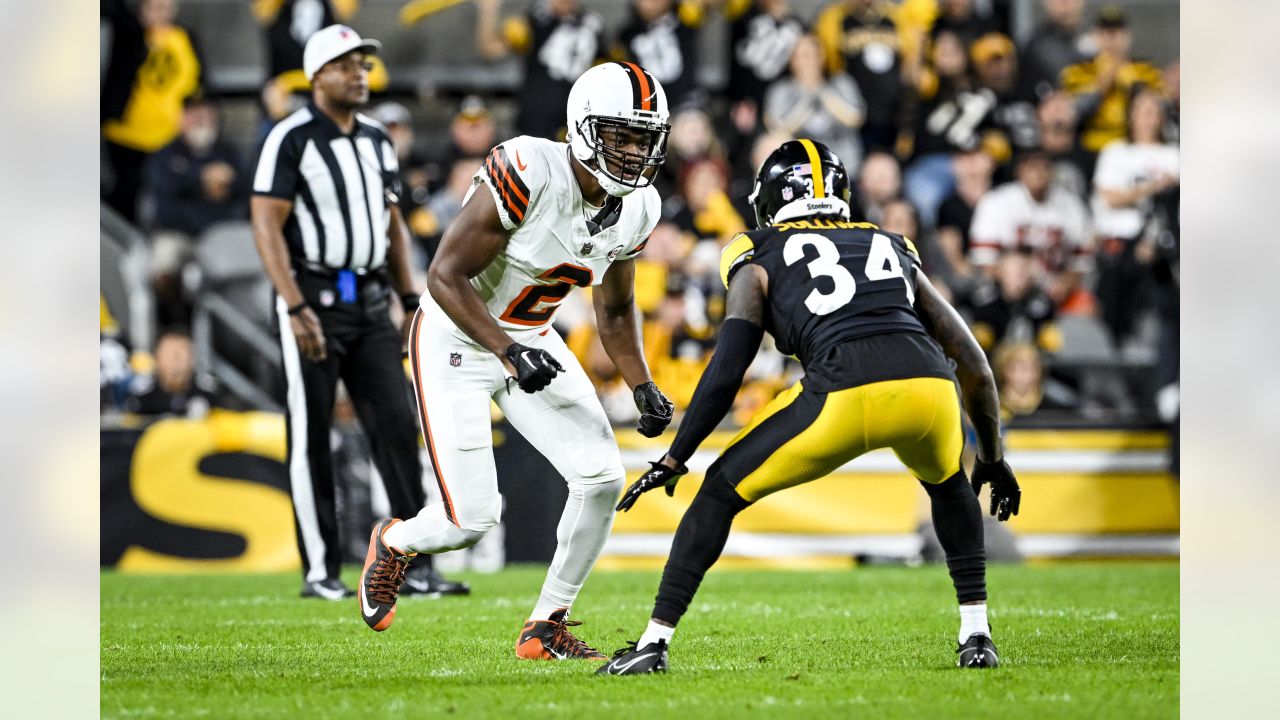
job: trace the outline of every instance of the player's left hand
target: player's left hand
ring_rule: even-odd
[[[651,462],[651,469],[629,487],[616,507],[616,511],[626,511],[630,509],[642,494],[659,487],[665,487],[667,496],[672,496],[680,477],[688,473],[688,469],[682,462],[675,468],[668,467],[660,462]]]
[[[633,394],[637,407],[641,413],[637,431],[645,437],[656,437],[663,432],[672,420],[674,407],[673,403],[665,397],[653,382],[647,382],[636,387]]]
[[[997,516],[998,521],[1007,521],[1011,515],[1017,515],[1020,507],[1021,490],[1012,470],[1003,458],[993,462],[985,462],[980,459],[976,460],[973,473],[972,484],[975,494],[979,494],[983,484],[991,483],[990,515]]]

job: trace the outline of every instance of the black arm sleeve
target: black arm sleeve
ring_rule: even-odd
[[[764,331],[760,326],[741,318],[729,318],[720,329],[715,352],[700,380],[669,452],[672,457],[681,463],[685,463],[730,410],[745,373],[758,352]]]

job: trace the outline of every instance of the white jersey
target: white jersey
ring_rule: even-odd
[[[572,170],[568,144],[521,135],[495,147],[475,176],[467,199],[483,185],[493,196],[503,226],[511,232],[506,248],[471,282],[502,329],[516,331],[548,327],[559,305],[574,287],[598,285],[613,262],[638,257],[660,217],[662,201],[653,186],[640,189],[623,198],[616,217],[602,218],[594,234],[588,224],[601,210],[586,203]]]
[[[1131,207],[1112,208],[1106,203],[1098,189],[1125,191],[1164,175],[1179,176],[1179,148],[1174,145],[1137,145],[1126,142],[1114,142],[1107,145],[1100,154],[1094,176],[1095,193],[1092,200],[1096,231],[1101,237],[1133,239],[1141,233],[1146,215],[1151,211],[1152,200],[1148,198]]]
[[[1071,193],[1052,186],[1043,202],[1036,202],[1022,183],[1010,182],[995,188],[982,197],[976,205],[970,231],[971,240],[970,259],[977,266],[993,265],[1004,251],[1017,250],[1029,251],[1048,272],[1059,272],[1068,269],[1085,272],[1091,267],[1089,248],[1090,231],[1087,212],[1082,201]]]

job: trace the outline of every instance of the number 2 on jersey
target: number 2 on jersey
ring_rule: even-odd
[[[834,244],[827,238],[819,234],[806,233],[789,236],[783,250],[784,261],[790,266],[804,259],[804,246],[811,246],[817,251],[818,256],[806,265],[812,278],[827,277],[834,283],[830,292],[823,292],[815,287],[805,299],[806,307],[815,315],[827,315],[848,304],[856,294],[857,284],[852,274],[839,263],[840,255]],[[914,304],[914,293],[902,270],[901,264],[889,238],[877,232],[873,237],[864,272],[869,281],[903,278],[909,304]]]
[[[527,286],[502,314],[499,319],[518,325],[537,326],[550,320],[558,307],[560,301],[567,296],[574,286],[583,287],[591,285],[593,274],[590,269],[570,264],[561,264],[540,275],[538,279],[550,281],[550,284]]]

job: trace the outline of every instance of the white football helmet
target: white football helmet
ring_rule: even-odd
[[[567,108],[567,138],[574,156],[594,175],[608,195],[620,197],[651,184],[659,166],[664,162],[667,138],[670,130],[668,102],[662,86],[653,76],[638,65],[627,62],[609,62],[590,68],[577,79],[570,91]]]

